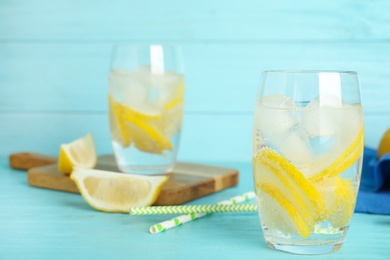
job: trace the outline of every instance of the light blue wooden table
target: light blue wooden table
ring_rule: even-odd
[[[167,218],[163,216],[134,217],[98,212],[92,209],[78,195],[27,187],[25,173],[9,169],[7,160],[10,153],[27,150],[56,155],[60,145],[92,132],[94,136],[99,154],[111,153],[107,114],[106,85],[112,44],[121,43],[149,43],[170,42],[181,44],[184,56],[186,81],[186,99],[185,118],[179,160],[237,167],[241,173],[239,186],[198,200],[192,203],[213,203],[252,189],[250,163],[254,103],[261,71],[269,69],[309,69],[354,70],[359,73],[365,120],[365,141],[367,146],[376,147],[382,134],[390,125],[390,8],[390,2],[385,0],[299,1],[277,0],[273,1],[257,0],[238,1],[230,0],[200,1],[177,0],[163,1],[154,0],[134,1],[123,0],[77,1],[53,0],[13,1],[1,0],[0,6],[0,259],[152,259],[200,259],[296,259],[302,257],[275,252],[265,247],[256,214],[216,214],[158,235],[148,234],[148,226]],[[355,214],[345,245],[338,253],[324,257],[336,259],[390,259],[390,216]]]
[[[161,233],[153,235],[148,232],[150,226],[167,219],[173,215],[137,216],[99,212],[89,207],[80,195],[29,187],[26,183],[26,176],[25,172],[8,169],[7,160],[1,160],[0,189],[1,193],[0,208],[0,259],[302,259],[302,256],[293,255],[272,250],[265,245],[257,214],[253,213],[214,214]],[[388,259],[390,252],[390,216],[355,214],[344,245],[337,253],[321,256],[320,259]],[[214,203],[245,192],[252,189],[251,165],[241,163],[229,163],[229,165],[237,168],[241,171],[240,184],[236,187],[197,200],[190,203],[205,204]]]

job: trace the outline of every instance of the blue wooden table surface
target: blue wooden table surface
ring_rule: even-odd
[[[1,193],[0,208],[0,259],[302,259],[302,256],[279,252],[266,247],[258,219],[257,213],[238,213],[214,214],[155,235],[149,234],[149,226],[168,219],[174,215],[132,216],[126,214],[106,213],[94,210],[84,201],[80,195],[31,187],[26,182],[26,172],[9,169],[7,160],[2,157],[0,173],[0,189]],[[336,253],[321,256],[321,259],[388,259],[390,254],[390,216],[361,214],[355,213],[344,246]],[[211,204],[253,189],[250,164],[231,163],[228,165],[240,169],[240,182],[238,186],[194,201],[188,204]]]
[[[306,0],[249,0],[245,1],[227,0],[203,1],[175,0],[164,1],[152,0],[103,0],[99,1],[33,0],[0,0],[0,259],[105,259],[109,258],[160,259],[220,259],[259,259],[280,258],[296,259],[301,257],[272,251],[265,246],[256,214],[215,214],[157,235],[148,234],[149,226],[167,218],[167,216],[132,217],[127,215],[104,213],[91,209],[79,195],[52,191],[29,187],[26,183],[26,173],[8,168],[8,157],[11,153],[28,150],[53,155],[58,154],[60,144],[69,142],[89,132],[93,134],[99,154],[112,153],[107,116],[106,85],[112,45],[119,43],[176,43],[182,46],[186,80],[186,105],[179,160],[236,167],[241,173],[239,186],[190,203],[213,203],[252,189],[252,180],[250,167],[254,104],[261,71],[271,69],[355,70],[359,73],[365,124],[365,144],[375,148],[385,130],[390,127],[390,2],[383,0],[310,1]],[[344,247],[337,253],[323,257],[337,259],[390,259],[390,216],[355,214]]]

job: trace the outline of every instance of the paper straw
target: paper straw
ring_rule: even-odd
[[[207,213],[190,213],[192,214],[181,215],[177,217],[171,219],[154,225],[150,227],[149,231],[153,234],[156,234],[175,227],[180,226],[180,225],[205,216],[209,214]],[[235,196],[226,200],[218,202],[217,204],[221,204],[228,205],[235,204],[247,201],[256,197],[254,192],[248,192],[241,195]]]
[[[145,215],[166,214],[188,214],[201,212],[206,213],[216,213],[239,212],[252,212],[257,210],[257,206],[254,204],[229,205],[228,205],[217,204],[213,205],[201,205],[179,206],[159,206],[139,207],[135,207],[130,209],[130,215]]]

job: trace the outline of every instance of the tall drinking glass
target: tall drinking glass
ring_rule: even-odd
[[[178,149],[184,109],[184,76],[182,72],[181,54],[178,47],[170,45],[135,45],[131,46],[116,46],[113,51],[111,69],[109,73],[108,90],[109,115],[112,144],[117,164],[120,170],[127,173],[144,174],[158,174],[171,172],[174,166]]]
[[[360,181],[363,145],[363,118],[357,73],[348,71],[265,71],[259,88],[255,108],[253,143],[253,176],[261,225],[266,242],[271,248],[296,254],[321,254],[337,251],[343,244],[353,214]]]

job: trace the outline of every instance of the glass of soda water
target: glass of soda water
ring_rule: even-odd
[[[253,143],[253,176],[260,221],[266,243],[272,248],[287,252],[299,254],[323,254],[337,251],[343,244],[354,210],[360,180],[364,139],[363,115],[357,73],[350,71],[265,71],[262,76],[255,105]]]
[[[114,46],[108,82],[108,102],[111,139],[117,165],[120,170],[127,173],[142,174],[160,174],[172,172],[178,151],[184,111],[184,79],[181,52],[179,46],[169,45],[156,45],[124,45]]]

